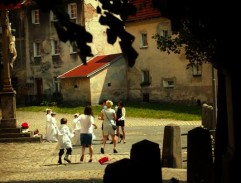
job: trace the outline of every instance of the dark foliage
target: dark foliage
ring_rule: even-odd
[[[132,67],[135,63],[136,58],[138,57],[138,53],[134,49],[132,46],[135,37],[129,33],[125,31],[124,26],[127,19],[129,15],[134,15],[136,12],[136,8],[130,3],[126,0],[112,0],[108,1],[104,0],[99,0],[102,6],[98,6],[96,9],[97,13],[101,15],[99,20],[100,24],[108,26],[107,31],[107,42],[110,44],[114,44],[117,40],[118,37],[121,41],[119,43],[123,54],[127,60],[130,67]],[[63,5],[65,0],[35,0],[41,10],[47,12],[51,10],[56,16],[59,21],[54,24],[58,34],[60,40],[64,42],[70,41],[71,45],[77,45],[79,55],[83,63],[86,64],[86,57],[93,56],[91,49],[87,44],[92,42],[92,35],[86,31],[85,27],[71,22],[68,14],[65,10]],[[117,14],[120,18],[116,18]]]
[[[119,42],[122,52],[127,60],[130,67],[132,67],[135,63],[135,61],[138,56],[138,54],[132,46],[133,40],[134,42],[135,37],[129,33],[125,31],[124,26],[127,19],[129,15],[134,15],[136,12],[136,7],[134,6],[126,0],[119,0],[111,1],[101,0],[98,2],[102,3],[102,7],[98,6],[97,9],[97,13],[101,14],[101,16],[99,20],[100,24],[108,26],[107,31],[107,42],[110,44],[114,44],[117,40],[118,37],[122,40]],[[115,16],[115,15],[119,15],[120,19]]]
[[[217,38],[216,34],[217,30],[215,19],[215,7],[213,2],[196,1],[194,2],[187,0],[180,1],[176,0],[163,0],[159,1],[153,0],[153,4],[159,8],[163,16],[167,17],[171,20],[173,33],[177,35],[175,36],[164,37],[157,34],[152,37],[157,40],[157,48],[162,51],[178,53],[180,53],[181,48],[185,49],[186,58],[191,62],[188,64],[187,68],[194,64],[200,64],[207,62],[212,62],[214,65],[217,61],[216,56],[218,53],[216,49],[217,47]]]

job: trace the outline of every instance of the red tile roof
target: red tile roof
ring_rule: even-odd
[[[152,1],[153,0],[131,0],[130,2],[137,8],[137,12],[136,12],[135,16],[129,16],[126,22],[129,22],[134,21],[147,19],[159,17],[161,16],[161,14],[159,10],[155,8],[153,8]]]
[[[89,60],[86,65],[82,64],[70,70],[63,74],[58,76],[58,78],[64,78],[81,77],[88,77],[97,72],[105,68],[115,61],[116,61],[120,58],[122,54],[112,54],[110,55],[104,55],[96,56]]]

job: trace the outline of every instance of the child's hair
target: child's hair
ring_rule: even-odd
[[[51,113],[53,111],[49,108],[48,108],[45,110],[47,114]]]
[[[60,123],[63,124],[67,124],[67,119],[65,118],[61,118]]]
[[[85,107],[84,112],[85,115],[89,115],[94,116],[92,108],[89,104],[88,106]]]

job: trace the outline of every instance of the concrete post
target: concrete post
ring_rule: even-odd
[[[160,152],[159,144],[147,140],[144,140],[132,145],[130,156],[131,161],[134,165],[138,173],[138,176],[135,182],[144,183],[148,182],[157,183],[162,183],[161,159]]]
[[[188,132],[188,151],[187,156],[188,154],[187,165],[187,183],[202,182],[208,183],[212,183],[213,181],[213,161],[212,152],[211,139],[210,135],[209,130],[205,129],[201,127],[196,127]]]
[[[166,126],[165,125],[164,132],[163,144],[162,155],[162,165],[163,167],[176,168],[182,168],[182,156],[181,141],[180,126],[178,126],[174,124],[170,124]]]

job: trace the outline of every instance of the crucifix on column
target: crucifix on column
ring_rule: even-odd
[[[3,87],[1,93],[0,91],[1,99],[2,119],[1,118],[0,124],[0,128],[17,128],[16,111],[16,93],[12,86],[11,81],[10,72],[10,68],[11,62],[15,60],[17,55],[17,53],[15,47],[15,38],[11,31],[11,25],[9,21],[8,10],[6,9],[2,9],[1,12],[1,23],[0,21],[2,28],[2,50],[3,72]],[[13,43],[14,40],[14,45]]]

